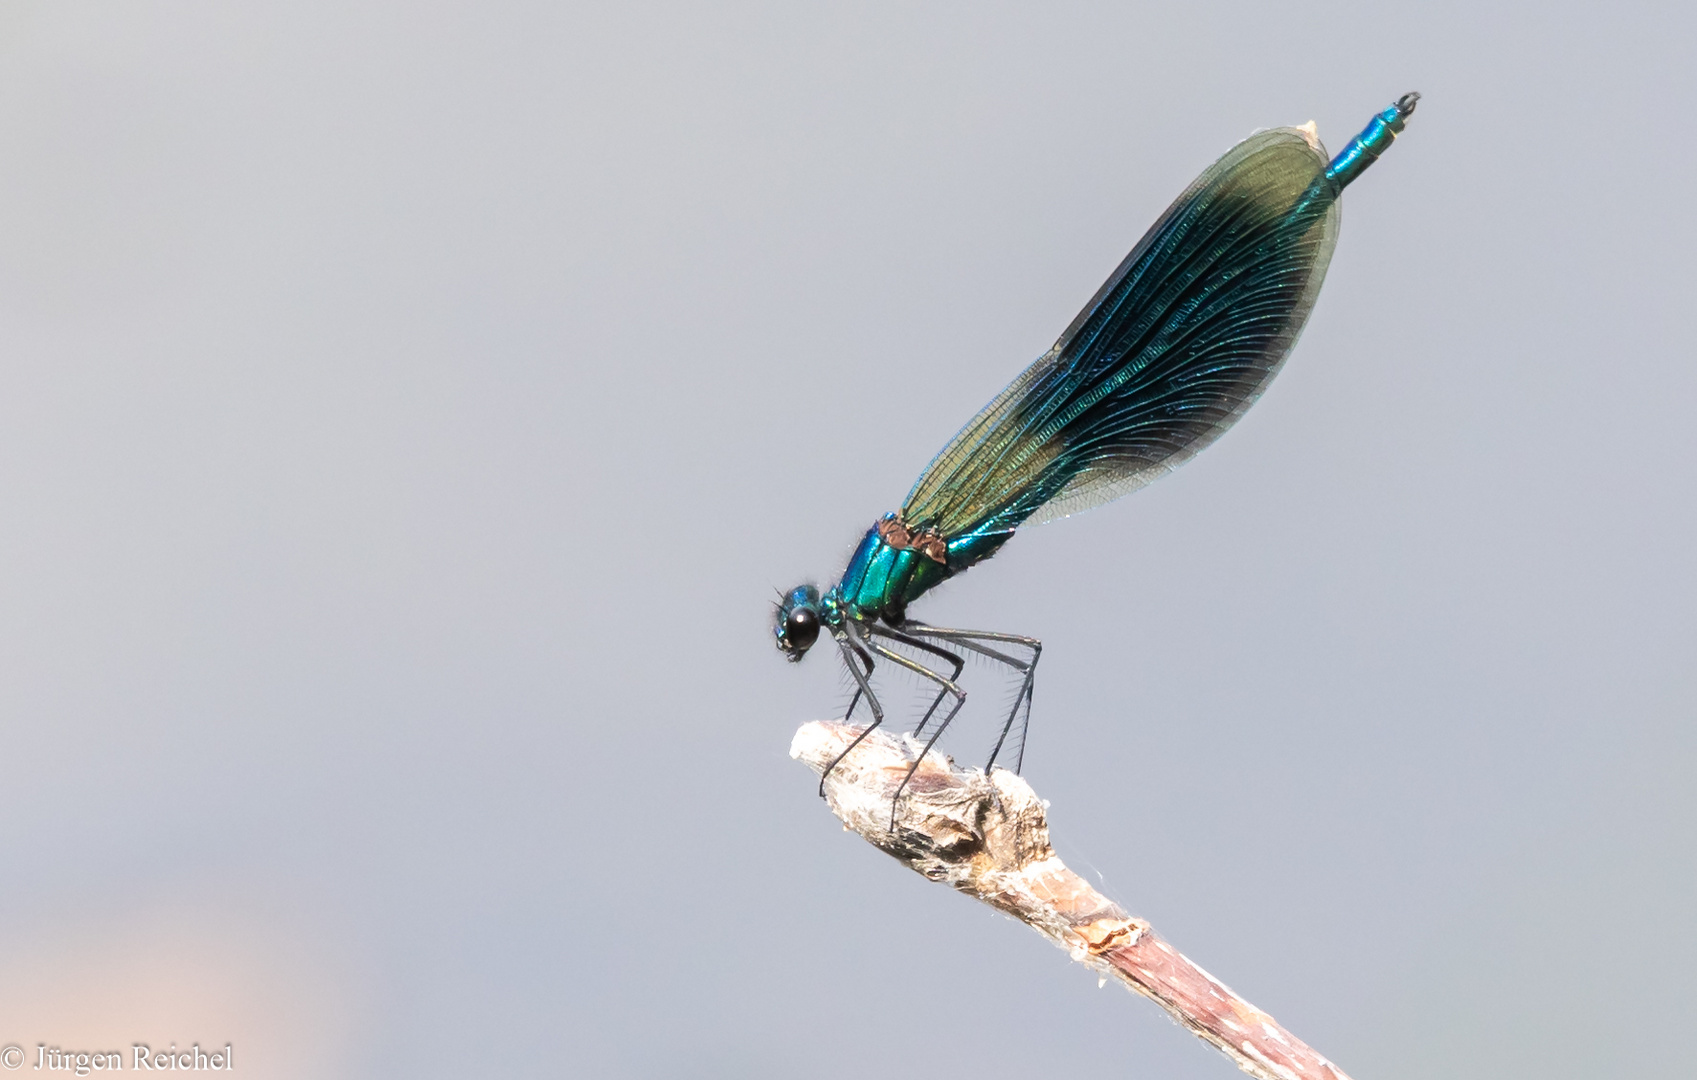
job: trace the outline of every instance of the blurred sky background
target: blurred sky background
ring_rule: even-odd
[[[86,1048],[231,1043],[249,1077],[591,1077],[1236,1076],[1227,1060],[1019,926],[919,878],[839,829],[786,749],[797,723],[839,714],[848,697],[834,656],[786,666],[770,644],[773,588],[835,579],[850,548],[964,420],[1047,346],[1174,195],[1252,129],[1314,120],[1333,151],[1403,91],[1426,94],[1404,138],[1347,195],[1330,281],[1287,369],[1237,428],[1179,473],[1112,507],[1031,531],[915,609],[930,622],[1032,633],[1046,642],[1025,774],[1047,799],[1060,852],[1200,963],[1359,1078],[1675,1076],[1689,1068],[1697,872],[1693,290],[1693,9],[1668,3],[727,4],[0,2],[0,1042]]]

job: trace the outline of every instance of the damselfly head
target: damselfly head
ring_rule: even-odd
[[[821,625],[820,608],[820,592],[816,586],[805,585],[797,587],[784,596],[775,611],[775,629],[776,645],[792,662],[799,661],[817,639]]]

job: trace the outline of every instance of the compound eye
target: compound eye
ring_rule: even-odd
[[[806,608],[799,608],[792,611],[788,616],[785,623],[785,638],[789,647],[798,650],[806,650],[816,641],[819,631],[819,621],[815,612]]]

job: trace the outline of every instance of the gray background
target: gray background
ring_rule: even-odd
[[[0,4],[0,1042],[92,1048],[233,1041],[247,1076],[855,1077],[921,1068],[946,1076],[1234,1076],[1232,1067],[1141,1000],[1107,989],[1028,931],[917,878],[837,828],[785,750],[797,722],[836,714],[848,696],[832,656],[784,666],[769,644],[772,589],[836,575],[853,542],[963,421],[1048,343],[1192,176],[1252,129],[1313,119],[1334,151],[1398,93],[1427,94],[1397,149],[1349,191],[1329,284],[1287,370],[1238,428],[1180,473],[1117,505],[1031,532],[921,607],[934,622],[1025,631],[1047,641],[1026,775],[1051,801],[1061,851],[1206,967],[1361,1078],[1677,1075],[1689,1069],[1697,825],[1691,304],[1693,27],[1688,5],[1242,3],[989,6],[55,3]]]

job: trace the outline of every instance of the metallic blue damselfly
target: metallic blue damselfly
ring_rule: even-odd
[[[1022,711],[1016,771],[1022,762],[1040,642],[1020,635],[934,627],[908,617],[908,606],[933,587],[994,554],[1020,526],[1065,517],[1116,499],[1171,471],[1222,435],[1259,397],[1291,351],[1317,298],[1338,233],[1340,193],[1393,143],[1420,97],[1410,92],[1378,115],[1330,161],[1311,125],[1262,131],[1239,143],[1202,174],[1163,214],[1050,349],[969,421],[928,465],[899,509],[877,521],[860,542],[839,582],[827,592],[806,584],[785,594],[776,611],[776,645],[794,662],[828,629],[857,687],[848,716],[864,696],[874,720],[824,775],[885,718],[869,678],[880,659],[916,672],[940,688],[914,734],[922,738],[944,700],[953,698],[912,767],[916,767],[961,709],[967,695],[957,684],[968,651],[1007,665],[1020,677],[1020,688],[985,767],[992,768]],[[939,661],[947,675],[891,646]]]

